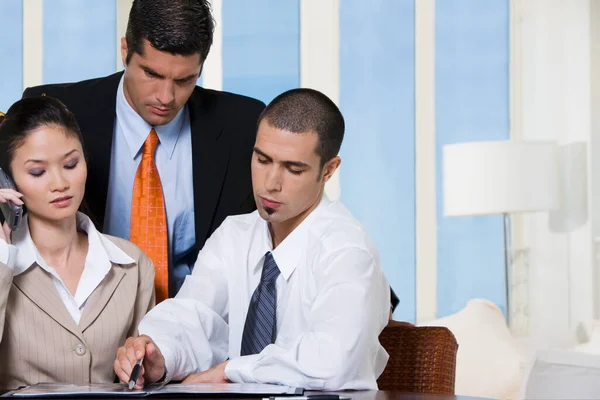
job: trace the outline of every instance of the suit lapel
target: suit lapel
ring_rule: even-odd
[[[193,93],[188,103],[189,107],[191,128],[193,169],[196,244],[199,250],[207,238],[217,206],[227,167],[231,149],[226,137],[222,136],[223,122],[232,116],[222,116],[217,113],[215,102],[211,101],[210,92],[198,87]]]
[[[111,298],[126,274],[125,273],[122,267],[113,264],[113,266],[102,282],[90,296],[87,300],[79,325],[80,330],[83,332],[96,320]]]
[[[88,158],[88,177],[86,187],[86,200],[90,208],[92,219],[100,230],[103,229],[109,179],[113,137],[116,114],[116,95],[119,83],[123,73],[121,72],[98,80],[90,91],[84,95],[91,97],[93,101],[86,101],[87,108],[79,110],[76,115],[83,136]]]
[[[45,272],[41,267],[36,264],[23,273],[14,277],[13,282],[18,289],[48,315],[58,323],[76,336],[83,341],[82,333],[75,323],[65,306],[57,291],[51,275]]]

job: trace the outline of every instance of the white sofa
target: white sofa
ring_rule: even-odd
[[[459,345],[457,356],[455,394],[460,395],[477,396],[495,399],[518,399],[520,390],[522,377],[527,358],[526,353],[511,335],[501,311],[496,305],[486,299],[476,299],[469,301],[465,308],[454,314],[418,325],[423,326],[444,326],[452,331]]]

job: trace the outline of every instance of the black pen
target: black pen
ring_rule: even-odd
[[[142,357],[141,359],[137,361],[133,368],[132,373],[131,373],[128,386],[129,390],[132,390],[139,376],[141,370],[141,366],[144,358]]]
[[[272,396],[267,398],[263,398],[263,400],[348,400],[352,399],[348,396],[342,396],[334,394],[312,394],[314,395],[300,396],[290,396],[274,397]]]

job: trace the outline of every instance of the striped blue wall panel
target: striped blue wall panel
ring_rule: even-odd
[[[300,17],[299,0],[252,0],[225,0],[223,4],[222,13],[223,35],[223,90],[238,93],[257,98],[268,104],[279,93],[300,86]]]
[[[508,0],[437,0],[435,13],[436,23],[435,34],[436,122],[438,243],[438,290],[437,312],[440,317],[456,312],[465,306],[469,299],[478,297],[490,299],[504,311],[506,307],[503,220],[502,216],[443,217],[442,149],[444,144],[472,141],[500,140],[509,138],[509,82],[508,78],[509,22]]]
[[[22,9],[22,0],[3,0],[0,4],[0,38],[2,38],[2,43],[0,46],[0,110],[5,112],[11,104],[20,99],[22,92],[23,72],[23,55],[22,46],[23,42]]]
[[[397,319],[415,321],[415,140],[414,23],[415,0],[375,0],[366,5],[362,0],[342,0],[340,4],[340,105],[346,119],[347,129],[342,149],[341,190],[342,200],[365,227],[379,249],[383,268],[389,281],[401,300],[395,315]]]
[[[43,51],[43,77],[44,83],[68,82],[103,76],[115,72],[117,43],[116,34],[116,5],[114,1],[44,0],[43,15],[44,20],[43,25],[44,46]]]

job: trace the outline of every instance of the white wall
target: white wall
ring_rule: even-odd
[[[585,199],[587,220],[567,233],[555,233],[549,229],[549,215],[544,213],[513,216],[513,243],[515,249],[529,250],[529,305],[526,311],[529,316],[527,343],[535,348],[552,346],[565,347],[586,340],[594,317],[595,277],[592,256],[592,226],[590,208],[592,200],[590,165],[590,146],[592,138],[592,119],[593,113],[591,97],[592,77],[591,62],[593,58],[591,50],[592,38],[591,13],[593,0],[512,0],[511,5],[512,10],[511,49],[511,138],[527,140],[554,140],[562,145],[583,141],[587,146],[587,177],[588,191]],[[563,199],[569,201],[572,191],[568,190]],[[527,265],[522,263],[518,265],[526,271]]]
[[[300,58],[301,62],[300,69],[300,86],[304,88],[310,88],[321,91],[329,97],[339,106],[339,48],[340,44],[339,31],[339,0],[316,1],[312,0],[301,0],[300,5],[301,20],[300,33]],[[342,164],[326,185],[325,192],[331,200],[338,200],[341,194],[340,181],[340,174],[344,164],[342,159]]]

